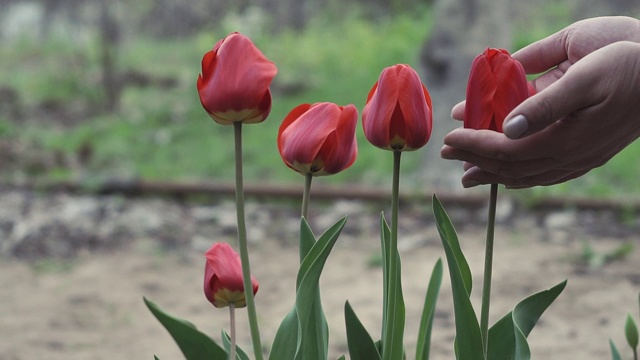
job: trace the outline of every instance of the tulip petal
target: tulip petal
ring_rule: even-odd
[[[355,137],[355,130],[358,119],[358,112],[354,105],[350,104],[343,108],[337,123],[335,130],[331,135],[326,138],[323,148],[318,152],[324,163],[324,171],[328,174],[333,174],[341,171],[351,166],[354,162],[357,156],[357,143]]]
[[[385,68],[382,72],[378,81],[370,93],[370,95],[363,111],[362,120],[363,129],[366,137],[374,146],[385,148],[389,147],[392,116],[397,104],[399,93],[399,85],[397,75],[395,69],[391,68]]]
[[[496,82],[489,63],[484,53],[475,58],[471,70],[467,88],[466,97],[467,101],[465,106],[464,127],[474,129],[489,129],[493,118],[493,111],[492,107],[493,101],[493,97],[496,91]]]
[[[494,72],[497,84],[499,84],[493,99],[493,106],[497,131],[502,132],[502,125],[507,115],[519,104],[528,97],[529,92],[525,74],[521,64],[509,57],[509,59],[505,59],[495,65]]]
[[[231,302],[237,307],[242,307],[246,306],[246,300],[244,294],[244,286],[243,282],[241,261],[239,256],[228,243],[214,243],[210,249],[205,253],[206,261],[205,268],[204,289],[205,295],[212,304],[217,307],[221,307],[228,306]],[[257,280],[252,277],[253,294],[257,292],[259,286]]]
[[[422,84],[418,75],[414,70],[407,66],[402,68],[398,75],[398,83],[403,85],[399,88],[398,103],[403,117],[402,122],[402,129],[403,133],[397,133],[404,141],[407,148],[404,150],[417,149],[425,145],[428,141],[430,137],[432,128],[432,111],[429,105],[430,101],[430,97],[426,89]],[[392,129],[392,138],[395,130]]]
[[[307,172],[312,169],[303,169],[299,167],[309,167],[315,160],[326,139],[334,130],[340,114],[340,110],[337,105],[330,103],[319,103],[313,105],[296,119],[290,123],[281,133],[281,156],[290,167],[302,172]]]

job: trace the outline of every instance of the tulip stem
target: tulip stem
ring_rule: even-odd
[[[236,325],[235,310],[235,306],[234,302],[229,304],[230,316],[230,340],[231,344],[230,349],[230,354],[229,358],[232,360],[236,360]]]
[[[310,195],[311,185],[313,177],[313,174],[309,173],[308,173],[306,174],[305,175],[305,184],[303,192],[302,210],[301,215],[303,217],[308,220],[308,211],[310,200]]]
[[[249,259],[245,217],[243,179],[242,133],[242,122],[234,122],[235,157],[236,187],[236,199],[239,251],[242,265],[243,283],[251,335],[254,353],[256,360],[262,360],[263,356],[254,298]]]
[[[398,331],[403,331],[403,329],[398,329],[394,328],[396,324],[396,318],[401,315],[397,313],[398,301],[398,292],[401,292],[400,286],[400,282],[398,281],[400,268],[398,250],[398,224],[399,202],[400,163],[402,151],[393,151],[394,156],[393,165],[393,174],[392,193],[391,216],[390,241],[388,259],[388,274],[387,283],[388,287],[385,313],[386,315],[384,327],[383,352],[383,359],[391,359],[393,352],[393,346],[402,346],[402,344],[393,344],[394,334]]]
[[[487,356],[488,342],[488,330],[491,286],[492,268],[493,257],[494,235],[496,212],[496,208],[498,188],[498,184],[491,184],[490,198],[488,214],[487,231],[485,249],[485,259],[483,279],[483,284],[480,327],[482,336],[484,354],[485,360]]]

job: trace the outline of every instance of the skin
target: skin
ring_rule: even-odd
[[[537,93],[517,106],[505,119],[505,134],[487,130],[456,129],[445,137],[441,155],[444,159],[464,161],[463,187],[471,187],[482,184],[499,183],[511,188],[520,188],[561,183],[583,175],[606,162],[640,136],[640,20],[627,17],[602,17],[579,21],[548,37],[532,44],[513,54],[514,58],[521,62],[527,74],[541,74],[531,81]],[[463,121],[464,105],[463,101],[452,109],[452,118]]]

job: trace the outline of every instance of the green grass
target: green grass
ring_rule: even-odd
[[[197,179],[232,180],[233,129],[215,124],[200,106],[195,86],[202,55],[232,29],[205,32],[190,39],[160,41],[139,37],[123,45],[118,61],[120,69],[136,69],[157,77],[172,77],[178,80],[178,87],[166,90],[155,88],[127,88],[122,95],[119,114],[91,116],[72,128],[62,128],[40,121],[34,126],[25,125],[21,132],[28,140],[49,149],[73,156],[83,146],[90,143],[95,155],[88,167],[79,171],[55,168],[42,175],[102,178],[113,177],[139,177],[149,179]],[[398,63],[407,63],[416,66],[417,52],[426,34],[423,26],[430,14],[426,9],[422,14],[376,23],[364,20],[355,15],[338,24],[329,24],[325,18],[314,21],[302,34],[289,31],[276,35],[259,35],[252,38],[266,56],[275,62],[279,70],[274,87],[299,86],[304,90],[291,94],[283,94],[274,89],[272,114],[264,123],[244,127],[244,152],[247,181],[300,182],[302,177],[285,167],[277,152],[276,141],[278,127],[289,111],[300,103],[329,101],[344,105],[351,103],[362,109],[368,92],[383,68]],[[20,44],[2,61],[23,69],[21,79],[4,82],[20,91],[26,104],[32,105],[53,99],[64,102],[87,101],[94,98],[96,82],[97,55],[95,49],[76,48],[70,44],[37,52],[32,44]],[[337,183],[363,181],[370,183],[386,182],[391,165],[390,153],[376,149],[369,145],[358,127],[359,158],[351,169],[322,181]],[[60,65],[75,57],[81,57],[86,66],[65,73]],[[408,169],[415,168],[419,162],[419,155],[406,155],[404,165]]]
[[[84,179],[139,178],[160,180],[233,180],[233,129],[214,123],[200,105],[195,86],[202,56],[222,37],[235,29],[249,34],[257,45],[279,68],[274,82],[273,107],[270,117],[263,123],[244,127],[245,178],[247,182],[302,183],[302,177],[286,167],[279,156],[276,145],[277,129],[287,113],[298,104],[328,101],[344,105],[352,103],[361,111],[369,91],[383,68],[398,63],[407,63],[418,69],[418,53],[431,25],[431,10],[424,8],[414,13],[376,22],[367,20],[355,11],[316,17],[303,32],[285,31],[276,35],[257,32],[250,22],[231,21],[187,39],[161,40],[142,37],[129,38],[119,50],[118,65],[120,70],[134,69],[159,78],[175,78],[177,86],[167,89],[156,87],[128,87],[122,94],[120,110],[114,114],[93,113],[71,126],[60,126],[59,120],[31,119],[22,123],[9,122],[0,111],[0,139],[18,138],[28,148],[73,159],[87,146],[91,146],[93,157],[82,167],[68,167],[68,161],[28,171],[27,175],[42,178]],[[91,109],[101,100],[99,54],[97,43],[75,45],[67,40],[54,40],[47,42],[21,41],[0,48],[0,67],[12,70],[0,73],[0,84],[19,91],[21,105],[28,109],[50,101]],[[636,179],[640,174],[637,156],[640,144],[633,144],[603,168],[594,170],[589,176],[549,189],[530,191],[532,197],[540,193],[603,196],[613,196],[640,191]],[[353,167],[341,173],[318,181],[335,184],[345,183],[386,184],[390,181],[391,154],[373,147],[366,140],[359,125],[357,132],[359,155]],[[542,14],[529,15],[517,29],[514,40],[517,48],[555,31],[569,23],[567,5],[559,2],[555,7],[545,9],[546,21],[538,21]],[[419,169],[423,155],[420,151],[403,156],[403,170],[409,176]],[[299,88],[293,92],[281,92],[281,88]]]

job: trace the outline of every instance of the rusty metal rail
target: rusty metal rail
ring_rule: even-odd
[[[209,196],[214,198],[231,197],[235,194],[234,184],[222,182],[180,182],[128,180],[126,181],[107,181],[95,184],[67,181],[29,182],[17,184],[0,183],[0,191],[19,190],[26,190],[47,192],[88,193],[101,195],[118,194],[131,197],[142,196],[161,196],[185,199],[200,196]],[[583,210],[640,211],[640,198],[628,198],[622,199],[579,197],[543,197],[528,201],[523,206],[533,210],[549,210],[571,208]],[[314,185],[312,196],[317,199],[339,199],[386,202],[389,197],[388,190],[378,187],[354,185],[326,186]],[[478,208],[485,205],[487,196],[477,191],[462,192],[426,191],[419,192],[401,192],[401,202],[430,202],[435,192],[439,199],[448,206],[454,206],[470,208]],[[245,197],[261,198],[300,199],[302,192],[301,186],[270,184],[245,184]]]

